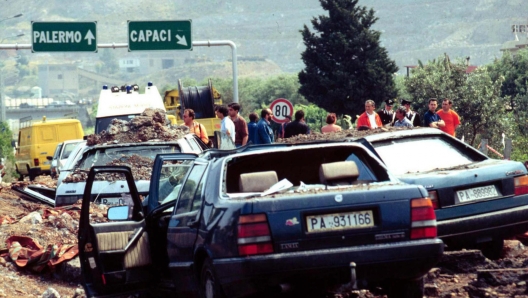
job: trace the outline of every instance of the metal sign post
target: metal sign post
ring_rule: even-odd
[[[238,93],[238,84],[237,77],[238,79],[237,60],[237,48],[235,43],[229,40],[219,40],[217,41],[196,41],[192,42],[193,47],[202,46],[212,47],[213,46],[227,46],[231,47],[232,53],[232,59],[233,81],[233,101],[237,103],[239,102]],[[0,50],[32,50],[32,44],[0,44]],[[108,43],[106,44],[97,44],[97,48],[128,48],[128,43]]]

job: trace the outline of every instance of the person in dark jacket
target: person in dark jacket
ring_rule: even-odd
[[[392,109],[393,103],[394,105],[394,100],[392,99],[387,99],[383,102],[385,102],[385,107],[377,112],[381,120],[383,126],[389,126],[393,124],[396,119],[396,115]]]
[[[258,124],[257,126],[258,115],[253,112],[249,114],[249,116],[250,122],[247,124],[248,128],[248,143],[250,142],[253,144],[259,144],[257,143],[258,137]]]
[[[287,138],[301,134],[310,134],[310,130],[308,126],[304,121],[304,113],[302,110],[298,110],[295,114],[295,120],[291,122],[285,127],[285,131],[284,138]]]
[[[263,109],[261,112],[261,118],[257,125],[257,130],[258,134],[256,142],[256,144],[269,144],[274,142],[274,134],[270,124],[271,117],[272,113],[270,109]]]

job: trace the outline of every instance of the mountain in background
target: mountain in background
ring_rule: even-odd
[[[101,0],[81,1],[59,0],[29,0],[23,1],[1,0],[0,20],[23,12],[23,17],[0,22],[0,42],[5,43],[13,42],[1,39],[17,34],[24,33],[16,42],[24,44],[30,43],[31,21],[97,21],[98,43],[127,43],[127,20],[177,20],[192,19],[193,40],[230,40],[236,42],[240,56],[262,56],[278,65],[283,72],[297,72],[305,66],[299,56],[304,49],[300,31],[305,24],[309,26],[312,18],[325,13],[318,0],[196,0],[192,1],[176,0],[147,1],[143,0]],[[514,38],[511,32],[511,24],[528,24],[524,0],[359,0],[360,4],[374,9],[379,20],[374,27],[382,32],[381,41],[403,73],[406,65],[416,65],[418,60],[427,61],[447,53],[452,59],[470,57],[472,65],[488,64],[501,55],[500,49],[503,43]],[[181,52],[182,56],[205,55],[218,62],[226,61],[231,58],[229,48],[213,48],[195,47],[192,52]],[[27,51],[29,60],[80,60],[93,58],[95,54],[81,54],[31,53]],[[132,57],[141,53],[116,50],[116,58]]]

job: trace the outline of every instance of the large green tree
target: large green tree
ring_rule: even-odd
[[[528,50],[524,49],[517,52],[515,56],[508,53],[504,54],[501,59],[498,59],[488,67],[490,74],[493,79],[504,79],[501,89],[501,95],[505,100],[504,104],[507,110],[511,111],[513,123],[517,124],[515,128],[523,137],[528,137]]]
[[[313,32],[305,25],[301,33],[307,49],[301,54],[306,67],[299,74],[299,79],[301,86],[299,92],[309,101],[331,112],[341,114],[358,115],[364,111],[364,102],[370,98],[378,104],[388,98],[393,98],[398,96],[393,77],[398,68],[393,60],[389,59],[386,49],[380,45],[380,32],[371,28],[378,19],[374,14],[374,10],[358,5],[358,0],[320,0],[322,7],[329,13],[312,19]]]
[[[509,129],[506,123],[507,115],[500,92],[502,78],[492,79],[486,67],[482,67],[468,74],[466,72],[467,67],[462,59],[451,63],[449,56],[445,55],[424,65],[420,62],[418,67],[413,70],[411,76],[405,80],[406,91],[411,97],[415,108],[422,115],[428,108],[428,99],[438,97],[440,105],[444,97],[453,100],[453,108],[459,115],[461,119],[461,124],[457,131],[457,137],[464,137],[465,141],[476,148],[482,138],[487,138],[492,146],[498,149],[502,138],[502,133],[509,134]]]

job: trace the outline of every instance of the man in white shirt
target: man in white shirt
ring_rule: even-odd
[[[221,119],[221,132],[226,134],[230,137],[231,137],[232,141],[235,142],[235,127],[233,121],[228,117],[228,108],[225,106],[219,106],[216,110],[216,114],[219,119]]]

